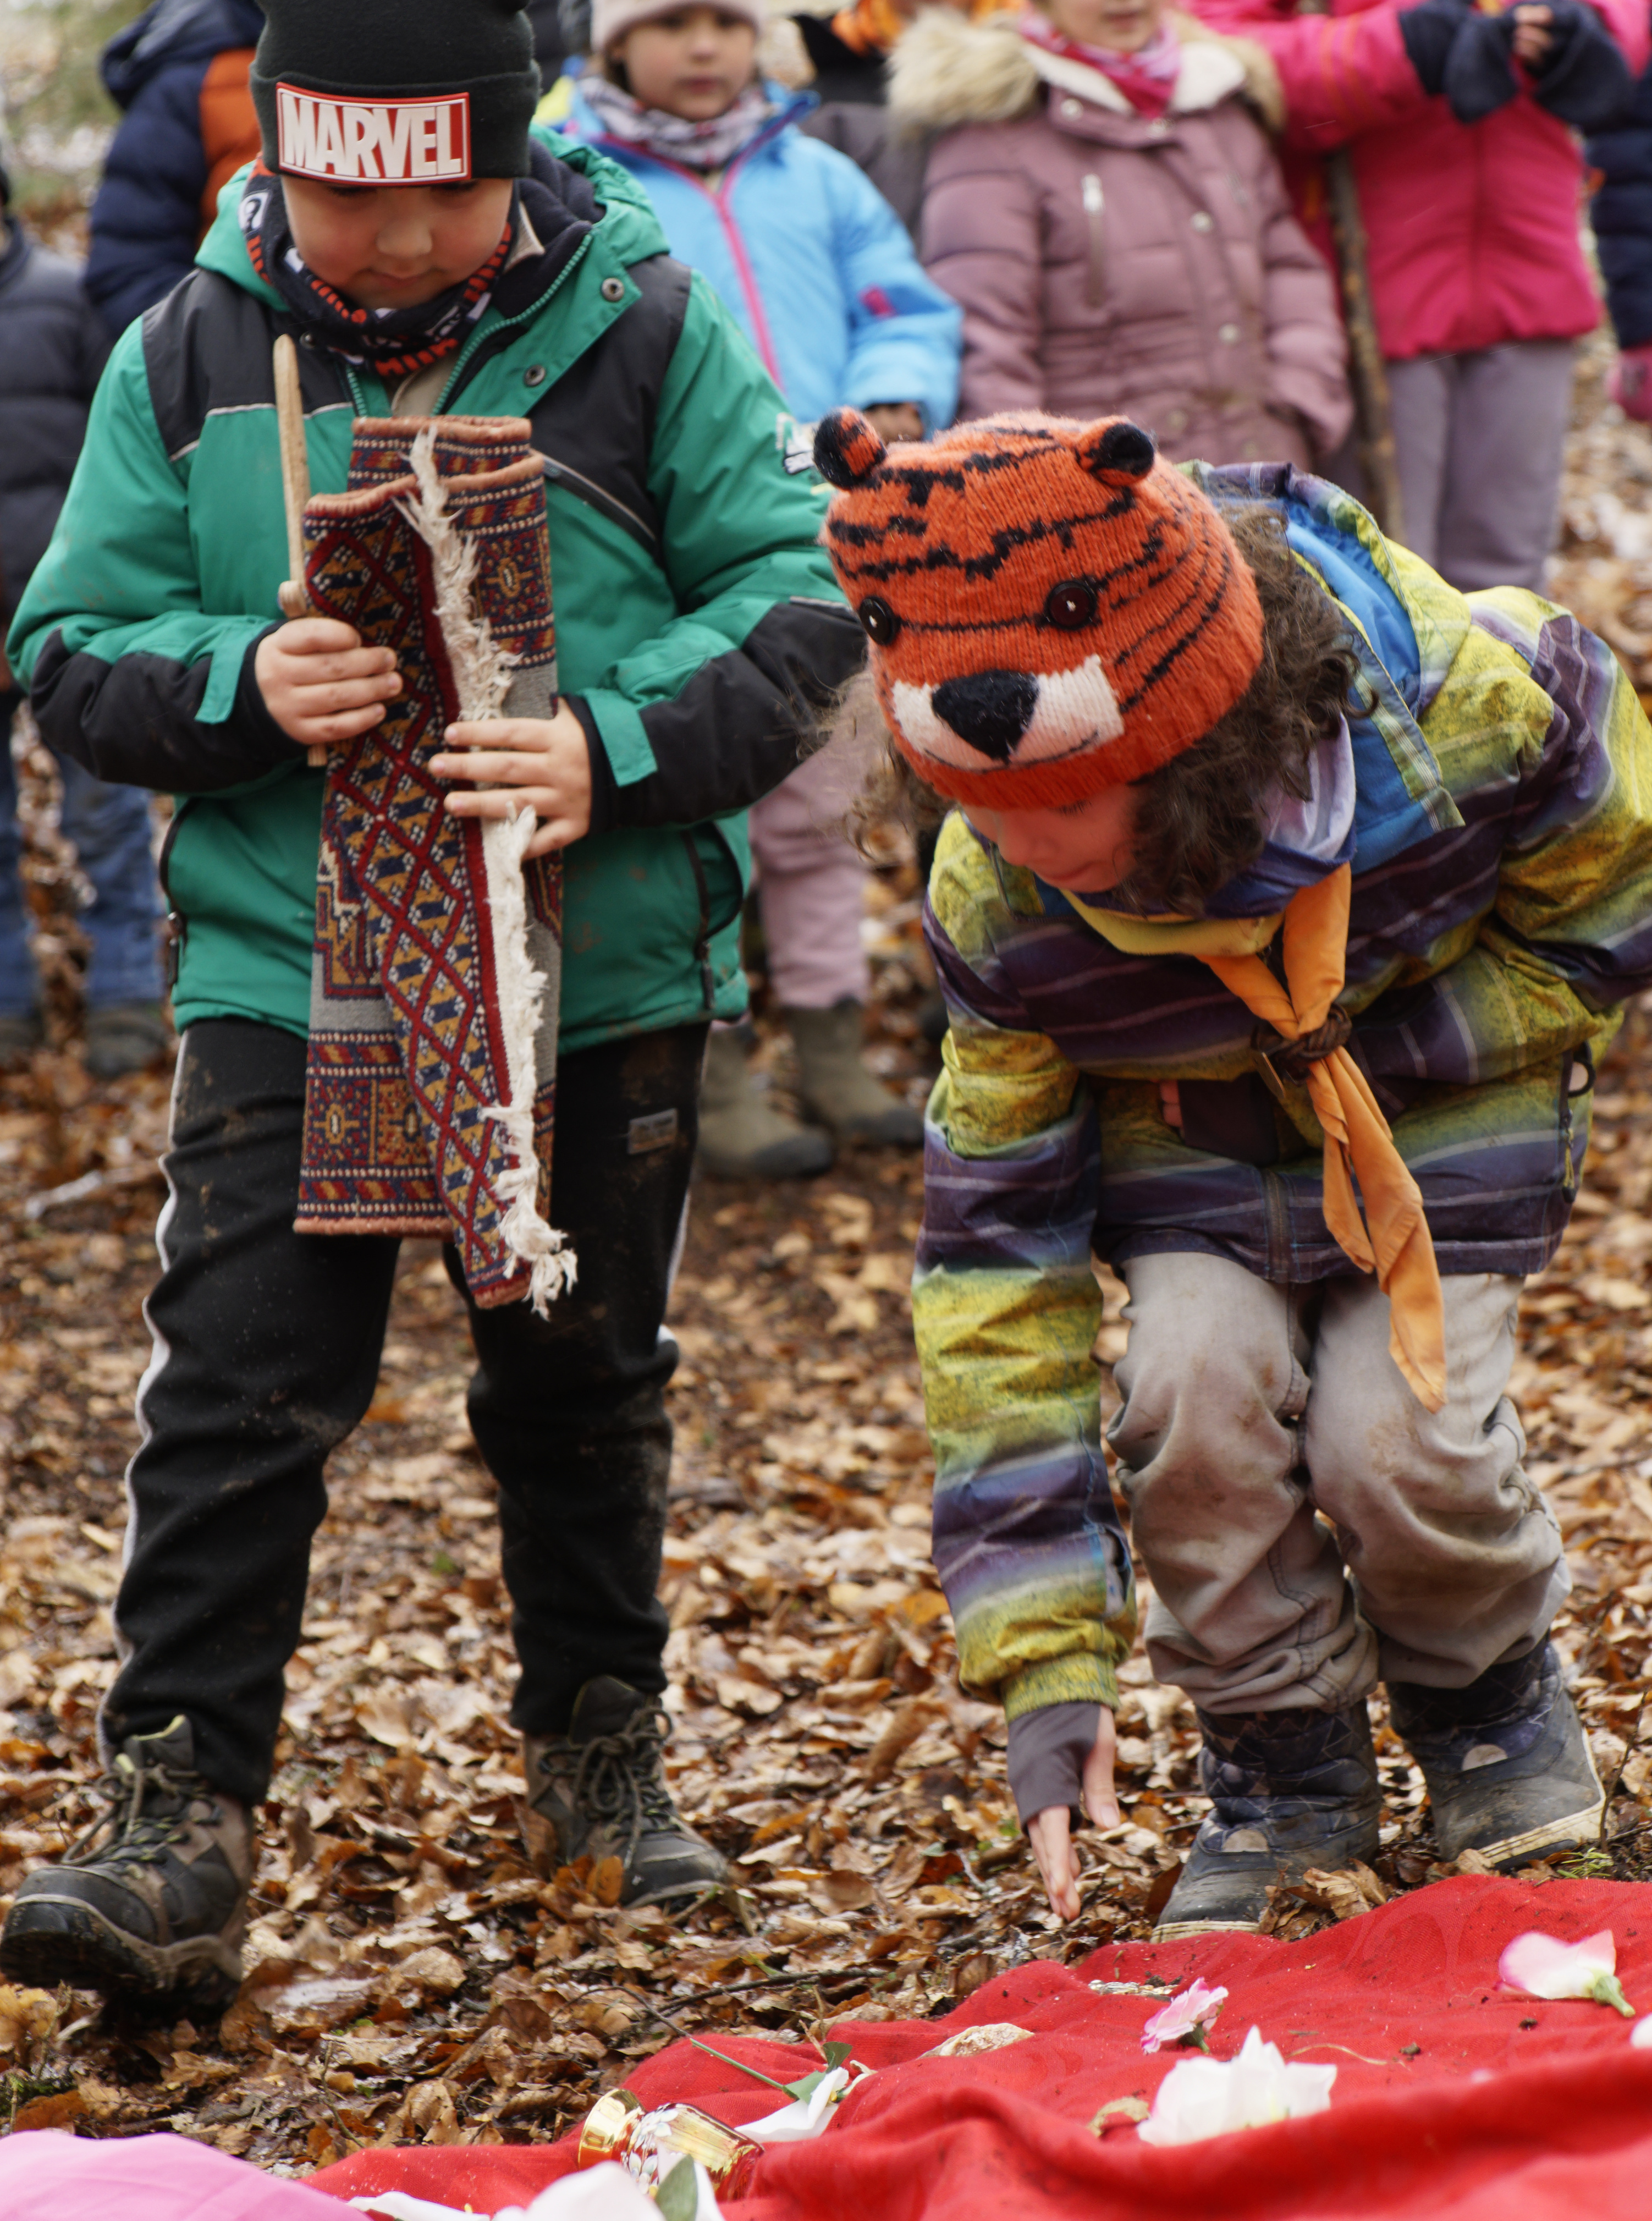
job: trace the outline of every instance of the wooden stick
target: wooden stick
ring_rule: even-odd
[[[273,370],[288,546],[289,577],[278,591],[281,612],[291,620],[313,614],[303,584],[304,558],[303,520],[310,490],[298,359],[295,341],[290,335],[281,335],[273,344]],[[310,766],[325,769],[329,756],[325,747],[311,746],[306,753]]]
[[[1401,540],[1404,528],[1389,389],[1369,288],[1367,247],[1357,185],[1349,149],[1342,146],[1323,157],[1322,168],[1349,348],[1349,376],[1354,400],[1361,460],[1366,479],[1364,502],[1386,536]],[[1330,0],[1296,0],[1298,15],[1328,15]]]

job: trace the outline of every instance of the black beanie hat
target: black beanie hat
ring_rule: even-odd
[[[529,17],[515,0],[263,0],[266,20],[249,80],[269,168],[346,184],[439,184],[471,177],[516,177],[529,173],[529,128],[541,92]]]

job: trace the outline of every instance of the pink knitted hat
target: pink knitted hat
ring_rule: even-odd
[[[595,0],[591,11],[590,36],[592,53],[605,54],[635,26],[679,11],[684,0]],[[715,0],[718,11],[745,18],[760,35],[765,28],[767,16],[761,0]]]

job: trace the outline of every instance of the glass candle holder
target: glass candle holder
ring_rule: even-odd
[[[577,2165],[581,2170],[607,2161],[617,2162],[651,2195],[682,2157],[702,2163],[716,2193],[735,2199],[747,2194],[762,2147],[751,2138],[685,2103],[646,2110],[632,2092],[623,2089],[610,2091],[598,2101],[583,2124],[577,2150]]]

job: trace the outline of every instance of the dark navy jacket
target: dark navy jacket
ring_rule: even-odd
[[[91,215],[91,240],[86,274],[87,290],[116,334],[190,273],[208,214],[202,206],[212,163],[203,136],[203,85],[216,56],[229,50],[256,46],[265,19],[256,0],[156,0],[107,46],[100,65],[103,84],[126,115],[114,139]]]
[[[110,346],[99,317],[85,298],[75,266],[40,247],[14,226],[0,258],[0,591],[8,623],[52,535],[83,443],[91,400]]]
[[[1652,342],[1652,68],[1637,82],[1630,110],[1618,128],[1593,135],[1587,142],[1587,162],[1605,178],[1593,203],[1593,218],[1602,272],[1606,282],[1608,306],[1620,347],[1631,348]]]

